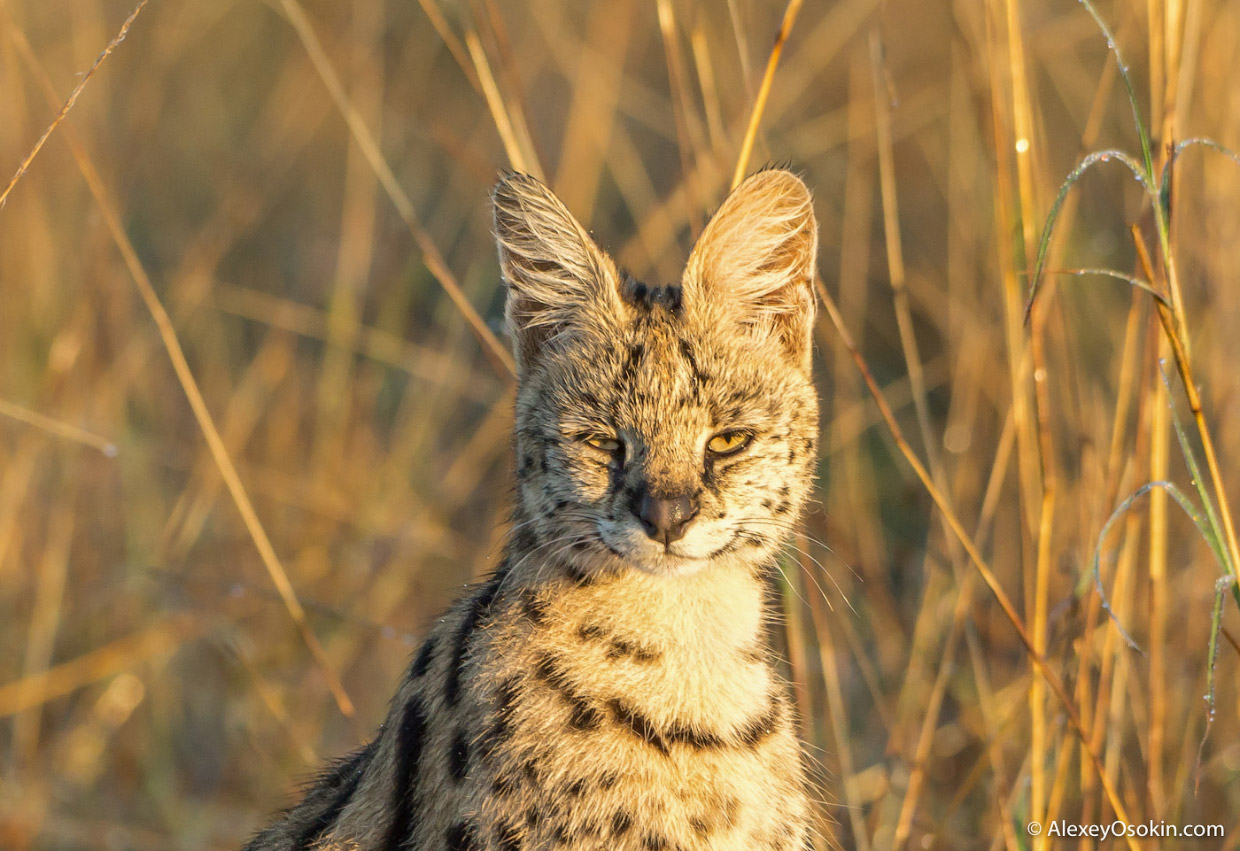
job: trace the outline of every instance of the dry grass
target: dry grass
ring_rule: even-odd
[[[0,0],[0,180],[29,165],[0,208],[0,648],[0,848],[234,848],[287,797],[289,779],[354,746],[380,718],[416,637],[465,582],[490,568],[502,539],[508,483],[512,364],[497,335],[501,307],[486,198],[496,170],[512,164],[544,176],[635,274],[673,280],[702,221],[743,166],[789,160],[816,188],[825,312],[819,332],[825,420],[819,498],[785,571],[790,672],[842,846],[863,849],[1028,849],[1027,819],[1225,824],[1227,839],[1134,841],[1138,848],[1240,846],[1240,623],[1219,566],[1238,562],[1227,497],[1240,501],[1240,286],[1240,167],[1195,148],[1176,161],[1168,221],[1121,166],[1091,169],[1068,193],[1044,250],[1047,270],[1111,267],[1160,294],[1101,277],[1048,274],[1026,323],[1027,286],[1060,184],[1089,151],[1117,148],[1146,165],[1114,56],[1080,3],[685,0],[591,3],[163,2],[142,10],[123,43],[83,78],[138,4],[129,0]],[[1168,141],[1203,136],[1240,146],[1240,8],[1222,0],[1102,4],[1154,139],[1148,162],[1160,174]],[[1113,511],[1146,482],[1168,479],[1197,504],[1204,537],[1159,486],[1107,527]],[[1176,404],[1199,469],[1190,473],[1168,402]],[[1114,621],[1094,586],[1094,554],[1105,526],[1099,569]],[[1212,610],[1222,623],[1211,678]]]

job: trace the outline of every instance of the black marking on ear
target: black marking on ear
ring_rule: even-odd
[[[658,285],[648,285],[627,275],[621,287],[621,296],[628,303],[642,310],[649,312],[657,308],[663,308],[674,314],[680,311],[683,299],[683,291],[681,286],[676,284]]]
[[[427,713],[421,700],[415,696],[406,703],[396,738],[395,781],[392,790],[392,819],[388,827],[383,845],[384,851],[398,851],[405,846],[406,840],[415,833],[419,822],[415,799],[419,765],[427,730]]]
[[[365,747],[340,762],[328,775],[323,778],[313,794],[315,796],[332,794],[331,802],[319,815],[305,826],[294,842],[294,849],[308,849],[314,847],[328,830],[334,826],[357,789],[374,752],[375,740]]]

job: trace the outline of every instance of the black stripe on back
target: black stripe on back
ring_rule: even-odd
[[[459,702],[461,695],[461,682],[464,672],[470,640],[482,619],[488,612],[497,594],[505,573],[502,567],[492,578],[482,585],[468,602],[468,609],[455,635],[451,665],[448,670],[444,686],[444,695],[449,707],[455,707]]]
[[[427,714],[421,699],[415,696],[410,699],[404,709],[396,739],[396,761],[392,804],[393,816],[382,847],[385,851],[399,851],[412,836],[418,825],[414,798],[416,794],[418,767],[427,731]]]

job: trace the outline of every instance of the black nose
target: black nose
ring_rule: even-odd
[[[700,506],[696,496],[681,496],[666,498],[652,496],[649,492],[643,492],[634,503],[634,511],[648,536],[666,546],[684,537],[686,528],[692,519],[698,514]]]

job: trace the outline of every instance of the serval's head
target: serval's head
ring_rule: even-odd
[[[659,574],[692,574],[721,559],[766,563],[794,524],[811,485],[816,452],[818,406],[810,375],[817,234],[810,193],[799,177],[780,169],[754,174],[729,195],[698,240],[679,284],[655,286],[625,276],[548,188],[528,175],[506,174],[493,191],[494,221],[519,372],[517,412],[518,541],[539,550],[543,559],[565,560],[584,572],[632,567]]]

